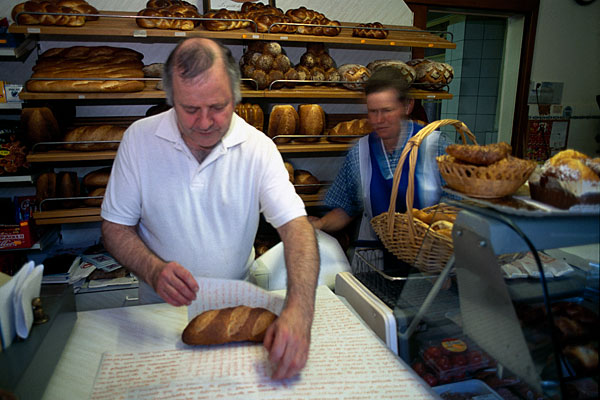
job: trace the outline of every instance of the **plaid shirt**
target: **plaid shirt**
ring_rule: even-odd
[[[362,213],[364,206],[360,173],[359,152],[359,148],[358,143],[350,149],[338,174],[331,186],[328,190],[324,200],[325,206],[330,209],[338,208],[342,208],[349,216],[354,217]],[[390,163],[391,171],[384,171],[384,174],[389,176],[393,174],[402,153],[403,145],[399,145],[388,157]],[[427,157],[436,157],[445,154],[445,149],[449,143],[442,133],[438,142],[437,150],[437,154],[428,154]],[[398,143],[404,143],[401,139]]]

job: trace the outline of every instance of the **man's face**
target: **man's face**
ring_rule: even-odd
[[[379,137],[384,140],[394,138],[399,134],[403,120],[406,118],[408,110],[407,104],[398,100],[396,91],[393,89],[388,89],[383,91],[372,93],[366,96],[366,100],[369,122]]]
[[[228,76],[222,63],[218,60],[208,71],[192,80],[183,80],[175,72],[173,82],[173,102],[177,117],[179,129],[186,144],[193,150],[211,150],[226,133],[229,127],[235,107]]]

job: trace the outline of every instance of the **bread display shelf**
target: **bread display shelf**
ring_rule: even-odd
[[[30,163],[63,162],[84,161],[114,160],[117,152],[113,150],[80,152],[72,151],[63,151],[55,150],[57,151],[52,151],[27,154],[27,161]]]
[[[307,207],[311,207],[323,205],[323,199],[326,193],[327,189],[324,185],[316,194],[299,194],[299,195],[304,202],[305,206]]]
[[[256,90],[249,89],[246,85],[242,85],[242,98],[317,98],[340,99],[360,99],[364,97],[362,91],[354,91],[342,88],[334,87],[323,85],[310,85],[298,86],[292,89]],[[24,89],[19,93],[20,100],[105,100],[166,99],[164,91],[154,89],[146,85],[145,89],[139,92],[123,93],[88,93],[66,92],[29,92]],[[419,89],[410,89],[409,92],[415,99],[450,99],[454,96],[446,91],[436,92]]]
[[[65,223],[97,222],[102,220],[100,213],[101,209],[98,207],[89,207],[85,208],[79,208],[44,211],[38,211],[33,213],[33,219],[37,225],[45,225]]]
[[[241,39],[335,43],[373,46],[414,47],[455,49],[457,45],[435,34],[412,27],[386,25],[390,35],[385,39],[373,39],[356,37],[352,36],[352,28],[359,24],[343,22],[340,24],[344,27],[338,36],[324,36],[254,32],[250,29],[242,29],[226,31],[211,31],[199,28],[189,31],[154,29],[148,29],[140,28],[135,21],[136,15],[131,13],[123,12],[101,11],[99,20],[93,21],[87,21],[83,27],[70,27],[35,25],[19,25],[14,23],[9,26],[9,33],[26,34],[59,35],[110,37],[125,37],[142,38],[146,37],[167,38],[202,37],[221,39]]]

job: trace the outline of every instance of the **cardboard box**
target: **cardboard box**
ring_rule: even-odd
[[[23,221],[18,224],[12,225],[0,225],[0,249],[4,250],[11,249],[30,248],[37,242],[37,236],[33,228],[29,221]]]

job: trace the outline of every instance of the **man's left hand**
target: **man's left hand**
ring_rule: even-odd
[[[297,308],[286,307],[278,318],[271,324],[266,333],[263,344],[269,353],[269,361],[274,364],[275,370],[272,376],[273,379],[284,379],[293,377],[301,371],[307,362],[310,342],[310,331],[312,323],[312,316],[303,315],[302,310]]]

